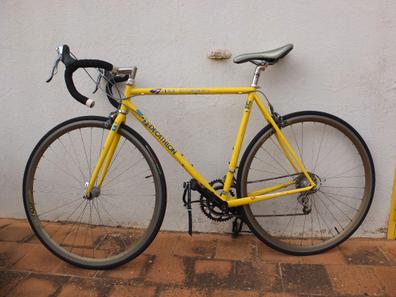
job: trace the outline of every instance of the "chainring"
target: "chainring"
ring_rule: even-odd
[[[233,214],[229,212],[228,208],[224,209],[221,208],[208,198],[201,195],[199,200],[200,204],[201,211],[210,219],[214,221],[223,222],[227,221],[233,218]],[[223,189],[224,183],[221,179],[218,179],[214,180],[209,183],[216,191],[221,190]],[[230,190],[230,195],[234,197],[235,196],[234,191]],[[231,188],[236,188],[233,186],[231,186]]]

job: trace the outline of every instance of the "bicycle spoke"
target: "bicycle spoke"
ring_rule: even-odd
[[[271,158],[273,160],[279,165],[286,174],[289,174],[289,172],[281,165],[279,161],[272,156],[265,148],[261,147],[259,148],[261,149],[267,153]]]
[[[68,206],[72,204],[78,200],[80,200],[83,198],[79,197],[75,199],[60,206],[57,206],[49,210],[42,213],[37,214],[37,216],[42,216],[56,210],[63,208],[63,207]]]
[[[79,129],[79,132],[82,144],[83,144],[83,148],[86,161],[88,169],[88,175],[86,176],[91,176],[91,174],[92,170],[91,170],[89,161],[85,145],[82,135],[81,129]]]
[[[125,170],[121,172],[121,173],[114,177],[102,186],[106,186],[108,185],[116,179],[122,175],[123,175],[135,166],[140,162],[145,159],[143,158],[141,159],[130,166]]]
[[[321,196],[317,195],[318,198],[322,203],[324,205],[328,212],[333,218],[341,228],[342,230],[343,228],[343,227],[340,223],[336,217],[333,213],[320,197]],[[336,228],[337,233],[341,233],[337,230]]]
[[[57,141],[61,143],[63,147],[66,152],[67,155],[69,156],[73,163],[79,171],[83,180],[86,180],[84,175],[79,165],[78,164],[78,163],[73,156],[69,151],[63,142],[59,137],[57,140]],[[52,146],[48,147],[53,151],[51,147]]]
[[[293,126],[290,126],[290,130],[292,131],[292,134],[298,150],[300,159],[301,159],[302,163],[304,163],[303,157],[301,151],[296,137],[293,129]]]
[[[313,170],[311,171],[315,172],[317,164],[319,158],[320,152],[323,142],[325,134],[324,131],[326,127],[327,126],[323,125],[323,128],[320,142],[317,156],[316,157],[315,163],[313,165]]]
[[[164,216],[164,190],[160,165],[148,146],[122,125],[118,131],[120,139],[109,166],[105,183],[98,189],[98,178],[90,196],[84,197],[89,179],[102,150],[106,138],[103,119],[96,117],[81,117],[59,125],[44,137],[33,153],[26,169],[27,179],[24,180],[24,201],[28,208],[27,214],[32,219],[32,223],[38,236],[53,253],[68,261],[83,267],[96,269],[114,267],[129,258],[134,257],[141,253],[141,247],[146,245],[157,232]]]
[[[325,194],[321,192],[318,193],[320,193],[330,201],[342,214],[350,220],[348,221],[352,221],[352,218],[349,217],[335,202]]]
[[[81,185],[81,181],[80,181],[73,175],[69,173],[65,170],[59,165],[57,164],[53,161],[51,161],[47,156],[46,158],[43,154],[42,158],[45,160],[46,160],[54,165],[62,172],[68,176],[72,178],[80,185]]]
[[[77,152],[75,148],[74,144],[70,135],[70,133],[65,134],[68,136],[69,141],[71,145],[71,148],[73,152],[74,156],[78,156]],[[87,181],[88,180],[84,174],[83,175],[84,170],[79,166],[79,169],[81,173],[84,177],[84,181]],[[81,162],[76,162],[79,164],[81,164]]]
[[[286,119],[286,126],[282,128],[283,133],[316,183],[317,187],[303,195],[295,194],[285,198],[265,200],[245,207],[252,210],[245,215],[260,238],[273,244],[279,249],[298,254],[308,254],[326,249],[339,243],[343,237],[354,231],[353,226],[360,223],[358,215],[367,207],[362,203],[368,197],[367,192],[370,186],[367,181],[369,163],[364,154],[365,146],[355,142],[354,132],[333,117],[312,112],[305,112],[294,115]],[[301,173],[296,173],[296,179],[291,175],[283,175],[287,170],[283,151],[274,142],[275,133],[272,129],[260,133],[249,147],[248,155],[240,166],[242,196],[258,190],[260,183],[271,185],[275,185],[277,180],[296,180],[296,182],[285,189],[301,188],[307,182]],[[275,172],[280,169],[283,174]]]
[[[348,207],[357,211],[359,210],[357,209],[354,207],[353,207],[346,203],[341,200],[340,201],[337,197],[336,199],[336,195],[331,195],[332,199],[334,199],[339,202],[346,206],[348,206]],[[318,192],[323,193],[321,194],[325,195],[325,192],[321,191]]]
[[[320,190],[321,192],[332,195],[339,196],[354,200],[358,200],[360,201],[364,198],[360,198],[346,195],[338,193],[323,191],[324,190]]]
[[[265,162],[265,161],[261,159],[256,156],[255,155],[255,159],[259,160],[260,161],[265,164],[265,165],[270,166],[275,169],[278,170],[280,169],[276,167],[271,163]],[[277,173],[274,174],[278,174],[278,175],[282,173],[277,172]],[[268,172],[272,174],[274,173],[270,172]]]

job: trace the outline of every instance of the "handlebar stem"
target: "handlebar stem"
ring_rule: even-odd
[[[133,66],[131,67],[114,67],[113,72],[114,73],[118,75],[120,74],[123,75],[128,75],[128,79],[127,84],[130,85],[134,85],[136,75],[137,71],[137,67]]]

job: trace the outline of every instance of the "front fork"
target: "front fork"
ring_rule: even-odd
[[[125,123],[127,110],[126,107],[122,106],[119,111],[112,124],[109,132],[101,152],[98,161],[92,174],[85,193],[85,198],[92,198],[92,190],[95,185],[100,189],[103,183],[105,177],[110,166],[114,153],[115,152],[120,138],[120,134],[118,132],[120,126]]]

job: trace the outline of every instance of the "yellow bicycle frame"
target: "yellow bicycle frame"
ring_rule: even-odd
[[[127,113],[130,112],[150,133],[171,156],[196,180],[205,188],[227,203],[229,207],[234,207],[248,204],[260,201],[308,191],[316,186],[314,182],[286,139],[278,126],[256,93],[256,87],[200,88],[159,88],[155,89],[147,88],[136,88],[130,85],[126,85],[124,92],[125,99],[121,101],[121,106],[108,135],[98,161],[91,177],[86,193],[88,198],[97,180],[99,173],[101,174],[97,183],[99,189],[102,184],[117,146],[120,136],[117,132],[121,124],[125,123]],[[233,94],[247,94],[247,99],[232,154],[227,173],[224,182],[223,192],[220,195],[209,183],[157,129],[143,114],[132,101],[133,97],[148,95],[194,95]],[[252,107],[254,101],[257,104],[266,121],[272,126],[275,131],[277,139],[284,153],[294,170],[297,174],[302,172],[310,183],[307,187],[299,188],[277,192],[273,192],[285,188],[295,183],[295,181],[291,181],[258,190],[250,193],[245,197],[230,197],[229,192],[237,165],[238,160],[247,125]]]

